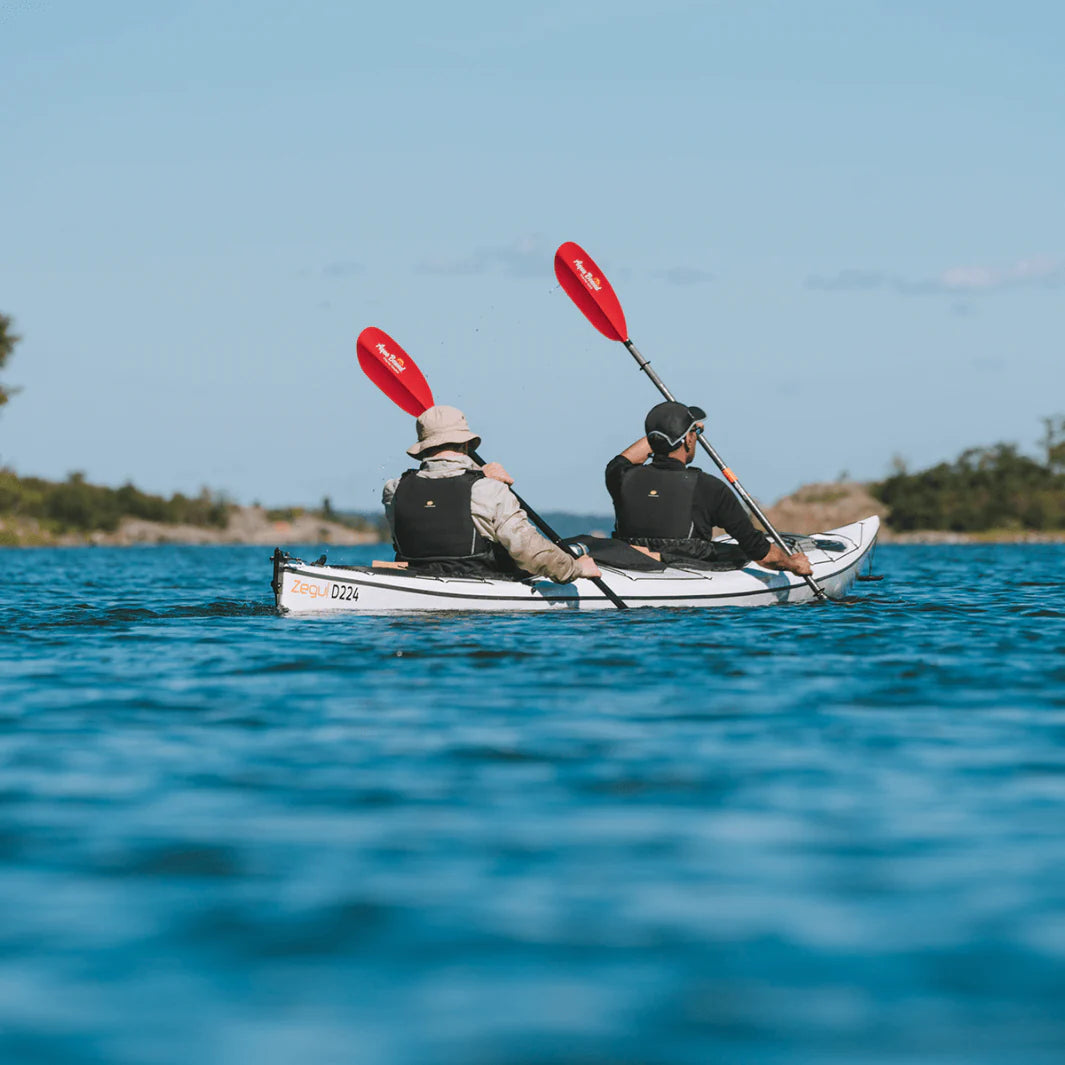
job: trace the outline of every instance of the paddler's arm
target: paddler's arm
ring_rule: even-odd
[[[786,570],[804,576],[812,574],[812,568],[808,558],[803,552],[797,552],[791,555],[786,554],[777,544],[772,543],[769,551],[765,557],[756,560],[759,565],[776,570]]]
[[[623,452],[613,457],[607,464],[605,471],[605,484],[616,511],[619,505],[619,496],[622,482],[625,476],[633,469],[643,465],[652,452],[646,438],[646,436],[631,445]]]
[[[484,465],[481,470],[485,477],[499,481],[508,486],[514,484],[514,479],[499,462],[489,462]]]
[[[382,502],[391,534],[394,536],[394,496],[400,482],[400,478],[394,478],[385,483],[382,493]]]
[[[514,495],[498,477],[488,477],[473,484],[471,491],[471,513],[475,526],[482,535],[500,544],[520,568],[535,575],[544,576],[558,583],[568,583],[581,577],[601,576],[599,569],[590,557],[575,558],[543,537],[532,525]]]
[[[634,465],[643,465],[651,455],[652,449],[645,435],[632,444],[622,452],[620,454]]]
[[[752,561],[773,570],[785,570],[801,575],[810,575],[812,571],[807,556],[800,552],[789,555],[756,528],[737,499],[721,480],[704,473],[699,479],[697,508],[701,511],[697,527],[698,535],[706,536],[711,522],[722,528],[732,537]]]

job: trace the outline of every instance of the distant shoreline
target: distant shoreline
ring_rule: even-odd
[[[388,544],[373,532],[360,532],[342,524],[307,515],[288,521],[270,521],[261,507],[235,507],[229,524],[223,529],[125,519],[114,532],[95,532],[52,534],[31,522],[0,518],[0,548],[72,547],[219,546],[285,546],[310,544],[343,547]],[[879,541],[882,545],[974,546],[993,544],[1034,545],[1065,544],[1065,532],[1038,533],[1031,531],[995,530],[973,533],[932,530],[896,532],[882,525]],[[820,532],[847,522],[834,522],[815,528],[781,522],[776,526],[783,534]],[[608,535],[599,521],[594,535]]]
[[[232,505],[224,527],[164,523],[135,518],[123,518],[113,532],[100,530],[54,533],[30,518],[0,517],[0,547],[72,547],[93,546],[126,547],[162,545],[224,545],[273,546],[288,543],[317,543],[350,546],[381,543],[377,532],[357,530],[345,524],[308,513],[295,514],[289,519],[277,520],[261,507]]]
[[[0,547],[47,547],[179,545],[222,545],[281,546],[297,544],[348,546],[388,544],[368,518],[356,522],[326,518],[325,513],[293,508],[269,511],[261,506],[226,505],[225,525],[181,524],[124,516],[113,530],[83,530],[59,532],[36,518],[8,513],[0,516]],[[1045,531],[1006,529],[964,532],[936,529],[901,531],[890,529],[888,508],[870,493],[867,485],[852,482],[806,485],[766,509],[770,522],[782,533],[810,534],[830,530],[873,515],[881,519],[880,543],[940,546],[996,544],[1065,544],[1065,530]],[[588,534],[606,536],[613,523],[612,516],[554,511],[545,516],[561,536]]]
[[[977,546],[991,544],[1016,544],[1032,546],[1043,545],[1065,544],[1065,532],[1044,533],[1028,532],[994,531],[975,533],[961,533],[937,530],[930,530],[899,533],[882,528],[878,543],[885,545],[963,546]]]

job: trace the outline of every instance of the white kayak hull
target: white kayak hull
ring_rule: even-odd
[[[617,609],[593,582],[584,578],[566,585],[539,578],[516,581],[483,578],[417,576],[402,570],[309,564],[295,558],[275,557],[274,591],[278,609],[294,613],[352,612],[377,614],[399,611],[521,611]],[[602,566],[603,580],[630,607],[674,607],[753,606],[813,600],[814,594],[801,576],[769,570],[753,563],[739,570],[709,571],[671,567],[661,572],[637,572]],[[880,520],[873,516],[852,524],[814,535],[813,540],[835,541],[825,547],[806,547],[816,579],[830,598],[841,598],[849,591],[876,540]]]

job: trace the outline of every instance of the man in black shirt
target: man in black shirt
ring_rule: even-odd
[[[711,543],[715,525],[733,537],[747,558],[769,568],[809,575],[812,569],[805,553],[787,554],[755,528],[740,503],[723,482],[690,465],[695,456],[696,442],[706,416],[702,409],[666,401],[653,407],[645,420],[645,436],[614,457],[606,466],[606,484],[615,506],[616,538],[660,552],[664,562],[692,559],[712,562],[721,559],[723,545]]]

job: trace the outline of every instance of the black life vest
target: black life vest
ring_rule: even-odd
[[[691,538],[694,533],[693,501],[700,471],[693,469],[663,469],[647,465],[634,468],[623,475],[615,504],[617,537],[628,542],[638,542],[647,547],[648,540],[679,540]]]
[[[482,472],[470,470],[454,476],[435,478],[417,477],[417,470],[408,470],[402,476],[393,498],[393,530],[396,558],[418,568],[431,563],[459,563],[461,569],[477,570],[494,560],[493,545],[476,530],[471,513],[471,486],[484,476]]]

